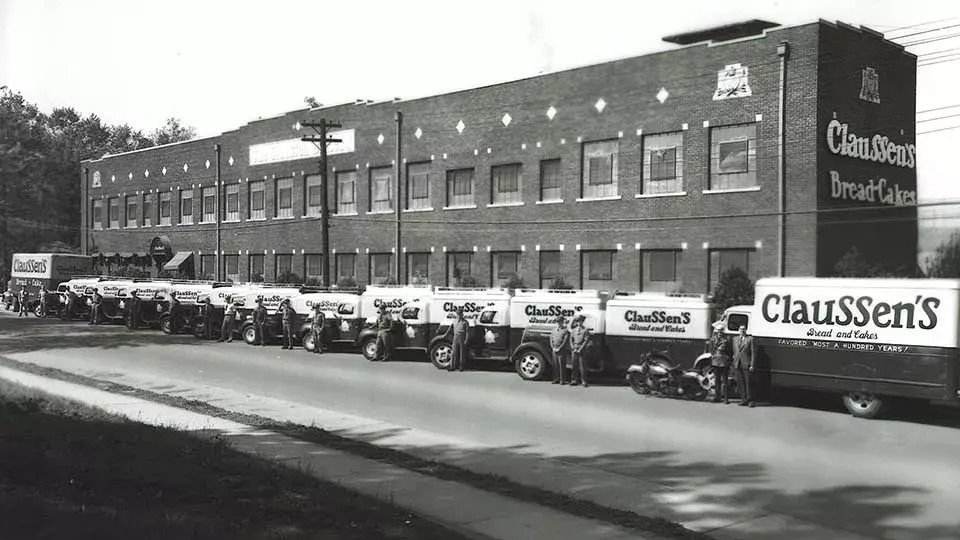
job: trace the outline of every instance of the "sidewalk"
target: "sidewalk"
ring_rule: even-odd
[[[498,495],[457,483],[438,479],[398,467],[359,457],[319,445],[294,439],[227,420],[195,413],[129,396],[111,393],[85,386],[46,378],[0,366],[0,378],[99,408],[147,424],[219,436],[240,451],[296,467],[318,478],[335,483],[421,515],[466,536],[479,539],[526,540],[565,538],[607,540],[652,539],[617,527],[567,514],[542,506]]]

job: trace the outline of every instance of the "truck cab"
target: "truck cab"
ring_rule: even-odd
[[[61,311],[61,317],[66,318],[65,312],[67,301],[68,291],[71,291],[78,297],[73,307],[73,317],[86,317],[89,313],[89,307],[85,293],[89,288],[94,287],[105,278],[98,276],[75,276],[75,277],[58,285],[56,291],[59,301],[63,307]]]
[[[282,338],[282,318],[278,310],[281,303],[287,299],[291,300],[301,295],[301,288],[287,285],[275,285],[259,284],[250,288],[240,299],[238,311],[241,315],[240,334],[246,344],[251,345],[257,344],[256,330],[253,319],[253,312],[257,305],[256,299],[261,296],[267,312],[263,339],[267,342],[273,342]]]
[[[245,297],[250,288],[248,285],[236,285],[224,283],[223,284],[215,283],[211,289],[204,292],[200,292],[197,296],[197,303],[203,303],[208,297],[210,300],[210,305],[213,312],[212,323],[213,328],[212,335],[219,337],[226,308],[228,298],[233,304],[235,296],[238,299]],[[194,335],[199,338],[204,330],[202,320],[194,326]]]
[[[315,307],[319,306],[325,317],[324,332],[327,343],[344,343],[355,344],[360,330],[360,296],[355,292],[331,291],[322,292],[307,292],[293,299],[292,304],[298,315],[297,334],[304,348],[309,351],[314,351],[315,345],[311,331]]]
[[[92,284],[86,289],[84,293],[88,300],[92,301],[94,287],[102,297],[101,314],[104,319],[113,322],[123,322],[125,317],[125,310],[121,305],[123,298],[126,294],[126,289],[135,285],[134,279],[124,279],[110,278]]]
[[[407,304],[432,297],[433,291],[432,286],[424,285],[371,285],[366,288],[360,298],[360,317],[356,319],[357,342],[365,359],[372,360],[376,358],[377,322],[380,307],[385,307],[394,319],[394,336],[399,339],[406,333],[402,329],[401,316],[402,308]],[[355,330],[351,327],[351,333]]]
[[[149,303],[154,306],[153,312],[153,319],[158,322],[162,331],[167,334],[172,334],[174,330],[171,317],[169,294],[174,294],[181,305],[179,328],[188,333],[194,333],[199,313],[199,299],[201,294],[207,293],[213,289],[215,283],[207,281],[196,281],[176,280],[168,283],[164,288],[157,288],[155,296],[156,300]],[[141,294],[141,299],[145,296]]]

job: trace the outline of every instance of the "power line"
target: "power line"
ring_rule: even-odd
[[[960,125],[956,126],[954,126],[936,129],[918,132],[917,135],[921,135],[940,132],[945,131],[947,131],[955,129],[960,129]]]
[[[937,23],[952,21],[958,19],[955,17],[951,17],[949,18],[939,19],[937,20],[914,24],[912,25],[897,27],[890,30],[884,33],[885,39],[887,33],[897,32],[897,31],[910,29]],[[886,38],[889,39],[897,39],[895,38]]]
[[[917,111],[917,114],[919,114],[938,111],[948,109],[960,107],[960,104],[953,104],[955,105],[950,105],[941,107]]]
[[[917,124],[922,123],[942,120],[956,117],[960,117],[960,113],[954,114],[925,119],[917,120]]]
[[[953,25],[942,26],[934,29],[928,29],[899,36],[888,39],[896,40],[908,37],[930,33],[937,32],[948,29],[960,27],[960,24],[955,24]]]

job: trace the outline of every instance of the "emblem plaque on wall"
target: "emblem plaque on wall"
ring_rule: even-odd
[[[92,188],[96,188],[101,187],[101,175],[100,171],[95,171],[93,175],[93,177],[91,185]]]
[[[880,103],[879,88],[879,77],[874,68],[870,67],[867,67],[862,70],[862,84],[859,99],[875,103]]]
[[[739,63],[726,65],[724,69],[718,71],[718,81],[716,91],[712,100],[720,100],[732,98],[747,97],[753,95],[748,80],[748,67],[744,66]]]

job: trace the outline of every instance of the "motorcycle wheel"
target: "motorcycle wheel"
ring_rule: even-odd
[[[636,373],[631,372],[627,374],[627,381],[633,391],[639,395],[647,395],[651,394],[651,389],[647,385],[644,377]]]

